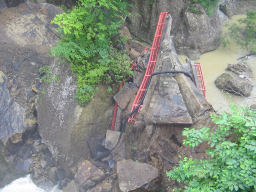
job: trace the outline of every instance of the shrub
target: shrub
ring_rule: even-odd
[[[233,40],[239,45],[243,48],[256,52],[256,11],[250,11],[252,12],[247,12],[247,17],[243,19],[239,19],[239,23],[238,24],[234,23],[234,24],[228,26],[228,32],[225,36],[226,38],[229,37]],[[224,44],[229,43],[229,41],[224,41]]]
[[[221,192],[226,191],[256,191],[256,138],[256,110],[251,110],[247,107],[232,105],[230,108],[231,113],[223,112],[220,116],[216,115],[211,116],[213,120],[219,127],[211,133],[209,128],[203,128],[199,130],[190,129],[185,129],[182,134],[188,137],[183,143],[193,148],[204,141],[208,142],[210,148],[205,152],[209,155],[209,159],[203,160],[196,160],[184,158],[184,160],[180,162],[179,166],[166,173],[168,177],[179,182],[184,182],[188,184],[185,191],[193,191],[200,192],[217,191]]]
[[[190,3],[188,10],[189,11],[193,13],[200,14],[202,13],[198,8],[196,5],[197,4],[201,4],[208,15],[211,15],[213,12],[214,6],[215,8],[218,4],[219,0],[191,0]]]
[[[121,0],[114,0],[110,1],[106,0],[78,0],[78,6],[74,7],[70,13],[64,13],[56,16],[52,23],[57,24],[62,31],[60,33],[62,37],[57,46],[52,48],[51,51],[52,55],[57,57],[64,58],[71,64],[71,69],[77,74],[77,83],[79,87],[77,91],[76,98],[78,98],[78,103],[81,104],[88,102],[92,99],[95,91],[96,84],[104,80],[110,83],[119,81],[132,72],[129,71],[130,59],[124,54],[126,53],[119,52],[112,46],[111,39],[113,37],[120,32],[120,28],[126,15],[128,15],[127,8],[131,5]]]

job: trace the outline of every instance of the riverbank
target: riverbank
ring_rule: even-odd
[[[225,72],[225,70],[228,64],[235,64],[240,63],[244,60],[250,66],[253,72],[253,76],[256,77],[255,65],[256,63],[256,56],[252,56],[247,60],[242,59],[238,60],[237,59],[250,53],[249,51],[241,49],[239,46],[234,43],[230,43],[225,47],[221,46],[215,50],[201,55],[200,59],[194,62],[200,62],[203,69],[204,78],[207,92],[206,91],[206,96],[207,100],[211,103],[216,111],[219,112],[226,110],[228,110],[230,104],[232,103],[245,106],[247,105],[249,106],[255,102],[256,98],[252,98],[256,96],[256,89],[255,84],[250,97],[243,97],[227,93],[222,91],[215,86],[214,82],[218,76]],[[238,19],[246,17],[246,15],[234,15],[228,22],[229,25],[237,21]],[[227,29],[225,26],[223,32],[225,32]]]

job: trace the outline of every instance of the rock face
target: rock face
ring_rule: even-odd
[[[90,158],[90,151],[87,142],[90,136],[98,136],[103,137],[106,131],[110,126],[112,117],[113,101],[107,95],[107,87],[102,85],[99,86],[99,90],[96,94],[94,100],[85,107],[81,107],[77,105],[74,96],[76,88],[74,78],[68,66],[66,65],[58,65],[55,60],[51,65],[51,69],[54,69],[51,74],[55,75],[59,74],[60,78],[59,82],[53,81],[49,85],[45,85],[45,95],[41,95],[38,104],[38,121],[41,122],[39,126],[39,132],[42,138],[43,143],[45,143],[51,152],[54,160],[65,169],[67,175],[69,173],[68,168],[79,161],[81,157]],[[106,97],[106,101],[101,100],[102,96]]]
[[[158,172],[156,168],[152,166],[145,163],[141,163],[130,160],[122,160],[124,161],[119,161],[117,164],[117,173],[120,190],[123,192],[126,192],[131,191],[137,189],[146,184],[150,182],[158,177]]]
[[[201,53],[210,51],[216,48],[220,44],[218,32],[219,34],[222,30],[222,26],[226,23],[229,17],[235,14],[246,14],[246,9],[251,10],[255,10],[256,6],[253,0],[246,1],[232,0],[224,0],[220,1],[219,6],[216,7],[213,14],[209,16],[205,12],[200,5],[196,5],[201,10],[197,13],[192,13],[189,9],[188,3],[182,0],[160,0],[150,1],[151,0],[144,1],[137,0],[129,2],[133,5],[132,14],[139,13],[141,16],[129,18],[127,21],[127,25],[132,35],[152,45],[152,43],[160,12],[170,12],[173,19],[172,29],[171,32],[177,52],[185,54],[192,59],[198,59]]]
[[[231,93],[248,97],[253,87],[252,83],[249,81],[240,77],[239,76],[232,73],[222,73],[215,81],[215,85],[220,89]]]
[[[36,125],[37,121],[32,115],[32,119],[26,119],[26,117],[24,109],[12,99],[8,89],[7,88],[7,78],[2,74],[4,73],[0,72],[0,96],[1,94],[0,101],[0,112],[2,119],[1,117],[0,124],[0,138],[4,145],[6,145],[8,141],[13,143],[17,143],[21,141],[22,141],[22,135],[27,131],[33,131]],[[25,122],[29,122],[26,125]]]

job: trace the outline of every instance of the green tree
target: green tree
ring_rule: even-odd
[[[71,69],[77,74],[77,83],[79,87],[77,90],[76,98],[78,98],[78,103],[81,104],[88,102],[93,98],[97,83],[104,81],[108,83],[120,81],[127,75],[132,74],[129,70],[130,61],[126,54],[113,48],[111,40],[116,34],[120,33],[120,28],[126,15],[129,15],[127,9],[130,5],[124,1],[120,0],[79,0],[77,6],[73,8],[70,13],[64,13],[56,16],[52,23],[57,24],[59,27],[62,38],[57,45],[58,46],[52,48],[51,52],[53,56],[64,58],[71,64]]]
[[[252,12],[247,12],[247,17],[243,19],[239,19],[239,22],[228,26],[228,32],[226,35],[236,42],[239,45],[243,48],[256,52],[256,11],[250,11]],[[229,42],[227,41],[223,42],[225,43]]]
[[[233,105],[230,108],[230,113],[225,112],[220,115],[213,115],[212,118],[214,122],[219,126],[212,133],[209,128],[203,128],[199,130],[190,129],[185,129],[182,134],[188,137],[183,143],[193,148],[204,141],[208,143],[210,147],[206,152],[209,156],[209,159],[203,160],[196,160],[184,158],[184,160],[180,162],[179,166],[168,172],[167,171],[167,176],[171,179],[181,182],[187,183],[186,189],[185,191],[203,192],[214,191],[218,192],[229,191],[249,191],[251,192],[256,191],[256,111],[245,107]]]
[[[197,4],[201,4],[208,15],[211,15],[213,12],[214,8],[218,6],[218,4],[219,0],[190,0],[189,2],[189,6],[188,11],[192,12],[193,13],[201,14],[202,13],[199,8],[198,10]]]

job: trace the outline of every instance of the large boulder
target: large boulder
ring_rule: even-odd
[[[78,170],[75,176],[75,181],[77,181],[82,186],[86,189],[92,188],[92,187],[96,186],[96,184],[100,183],[105,177],[105,176],[104,172],[99,169],[90,162],[91,161],[85,160],[87,161],[82,162],[79,166]]]
[[[120,189],[122,192],[126,192],[134,190],[139,188],[142,186],[147,184],[158,177],[158,170],[154,167],[150,165],[149,164],[136,162],[132,160],[125,160],[117,162],[117,171],[118,181]]]
[[[59,81],[53,81],[49,84],[45,84],[43,88],[45,90],[45,94],[40,95],[37,108],[39,125],[38,129],[43,141],[51,152],[54,160],[65,169],[67,175],[71,174],[68,167],[71,167],[82,158],[90,159],[91,154],[87,142],[91,136],[104,137],[106,130],[110,128],[114,102],[108,95],[107,86],[99,85],[99,91],[96,92],[95,97],[91,102],[84,107],[80,107],[74,97],[77,87],[75,83],[75,79],[70,70],[68,65],[61,64],[60,65],[56,59],[50,64],[53,76],[59,75],[60,77]],[[106,97],[106,99],[102,99],[102,97]]]
[[[217,77],[217,78],[215,81],[215,85],[220,89],[224,91],[230,92],[230,93],[238,95],[247,97],[250,96],[253,86],[251,82],[246,79],[242,78],[235,74],[226,72]]]

